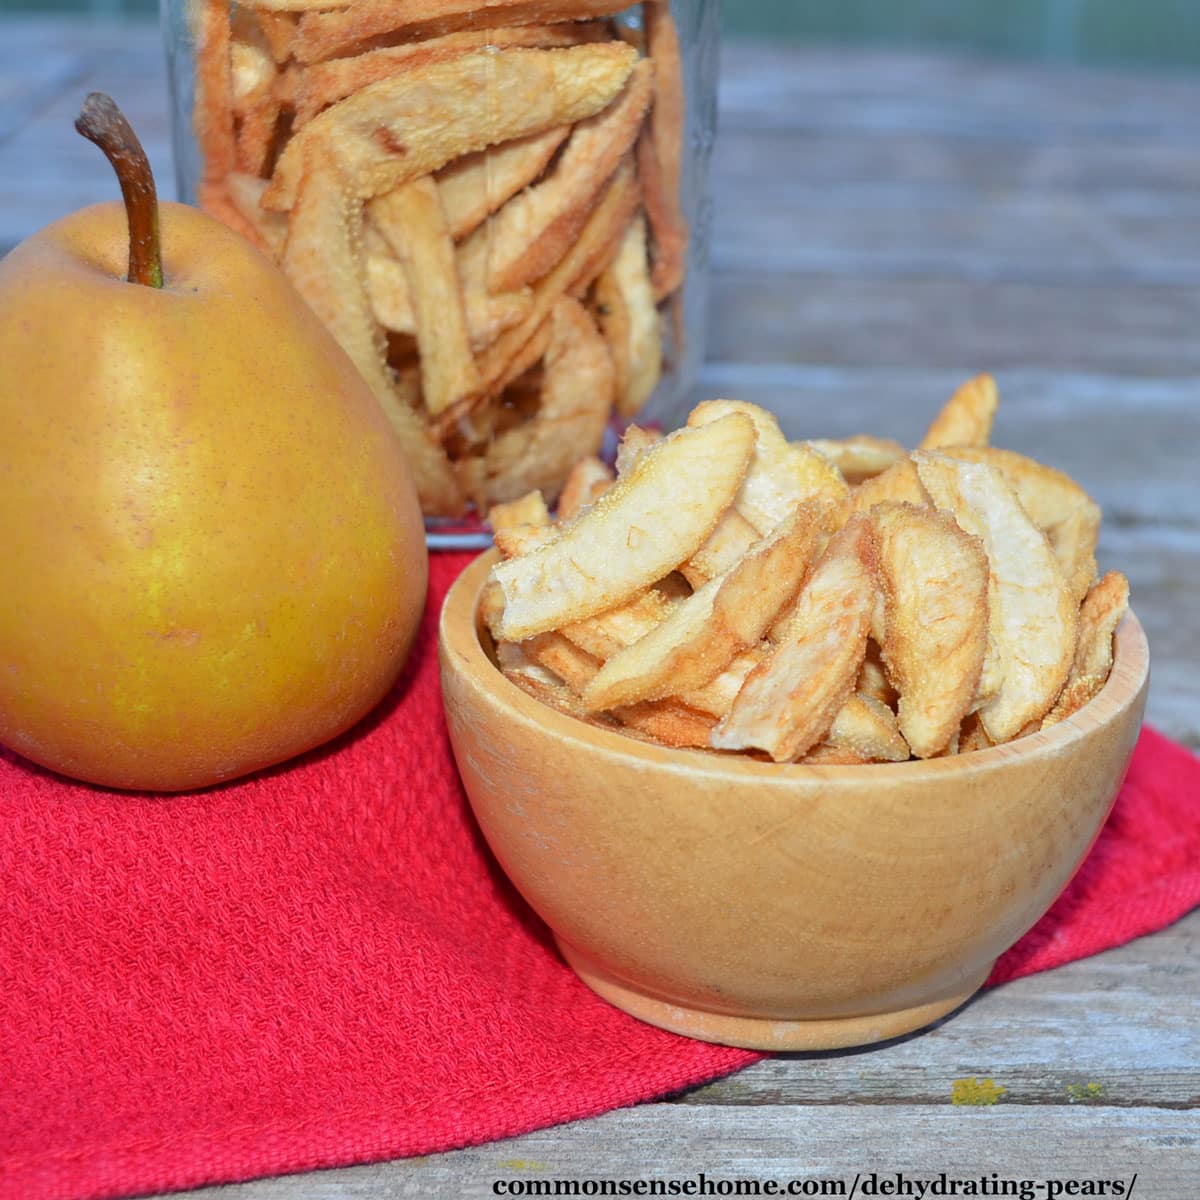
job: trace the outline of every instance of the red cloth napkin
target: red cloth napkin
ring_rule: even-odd
[[[639,1023],[594,997],[560,961],[546,931],[501,877],[472,822],[444,734],[437,677],[434,619],[442,598],[469,555],[433,557],[430,603],[418,648],[402,682],[380,711],[338,742],[287,767],[208,792],[171,797],[122,794],[72,784],[10,756],[0,758],[0,1196],[12,1198],[116,1196],[430,1152],[511,1135],[642,1101],[727,1073],[760,1056],[685,1039]],[[993,984],[1088,955],[1165,925],[1200,902],[1200,762],[1156,733],[1146,731],[1112,818],[1087,863],[1049,915],[998,963]]]

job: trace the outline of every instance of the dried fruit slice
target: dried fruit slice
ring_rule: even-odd
[[[299,129],[324,109],[381,80],[422,65],[449,61],[480,49],[503,50],[515,47],[548,48],[575,45],[581,40],[571,23],[547,26],[541,25],[480,30],[470,29],[400,45],[382,47],[347,57],[339,57],[310,65],[301,71],[296,94],[294,128]]]
[[[366,200],[442,167],[463,154],[589,117],[604,108],[620,92],[633,66],[637,53],[621,42],[610,42],[555,49],[514,49],[499,55],[479,50],[450,61],[420,66],[370,85],[316,116],[292,137],[280,157],[263,202],[268,209],[285,210],[293,205],[306,155],[317,144],[336,163],[351,195]]]
[[[988,445],[998,403],[998,394],[994,379],[989,375],[983,374],[969,380],[956,391],[931,424],[920,444],[920,449],[936,449],[946,447],[980,447]]]
[[[910,748],[901,732],[896,715],[886,704],[871,696],[860,693],[853,693],[837,714],[826,736],[826,742],[830,747],[852,752],[862,761],[877,761],[898,762],[910,758]]]
[[[712,733],[711,746],[727,750],[762,749],[778,762],[799,759],[822,739],[851,694],[864,657],[872,607],[875,599],[874,554],[869,521],[856,515],[835,535],[801,591],[783,636],[767,659],[749,675],[731,709]]]
[[[528,332],[530,322],[540,309],[540,301],[531,300],[530,307],[520,322],[506,331],[476,359],[478,364],[484,363],[500,343],[511,337],[520,341],[502,374],[491,386],[485,399],[448,411],[433,426],[444,439],[457,432],[465,444],[480,447],[481,454],[497,433],[511,424],[505,411],[505,401],[510,399],[520,402],[522,412],[540,402],[541,382],[540,366],[550,343],[552,304],[538,325]]]
[[[996,697],[1003,683],[1006,670],[1005,656],[992,630],[994,623],[989,614],[989,624],[987,638],[987,648],[979,681],[969,712],[975,712]],[[989,606],[991,602],[992,583],[989,577]]]
[[[1079,604],[1096,579],[1098,570],[1095,554],[1101,522],[1101,509],[1089,499],[1071,512],[1061,521],[1045,530],[1064,575],[1072,599]]]
[[[1110,571],[1090,589],[1080,608],[1078,636],[1072,668],[1064,689],[1043,721],[1042,729],[1055,724],[1076,712],[1098,694],[1107,680],[1113,665],[1113,641],[1116,631],[1128,609],[1129,591],[1128,580],[1120,572]]]
[[[599,663],[594,657],[579,649],[561,634],[554,631],[548,631],[523,641],[521,647],[526,656],[533,662],[552,672],[569,686],[576,695],[580,694],[599,668]]]
[[[643,638],[668,615],[673,605],[657,588],[651,588],[622,604],[584,620],[563,625],[559,630],[573,643],[602,662]]]
[[[640,411],[652,394],[662,375],[662,328],[650,276],[645,219],[639,214],[629,225],[614,263],[596,282],[595,301],[601,327],[612,349],[617,376],[617,413],[624,418],[630,418]]]
[[[276,87],[278,73],[275,58],[262,28],[249,9],[237,8],[232,16],[231,67],[231,102],[238,125],[236,152],[239,169],[252,174],[260,174],[264,169],[281,109],[280,99]]]
[[[606,464],[594,455],[587,455],[578,460],[568,473],[558,500],[557,511],[558,519],[563,522],[573,520],[585,508],[593,504],[614,482],[614,473]]]
[[[196,50],[193,126],[202,157],[204,181],[220,182],[237,167],[232,98],[231,26],[228,0],[198,0],[192,17],[193,33]]]
[[[606,661],[583,695],[585,705],[592,711],[686,692],[710,683],[738,653],[756,644],[776,617],[796,597],[824,531],[823,515],[815,504],[801,505],[766,538],[728,570],[676,605],[667,617],[641,640]]]
[[[593,454],[600,448],[613,404],[615,384],[610,351],[587,311],[572,297],[562,296],[551,313],[551,334],[544,361],[544,374],[539,409],[533,418],[494,437],[484,456],[484,490],[489,501],[503,501],[538,487],[552,499],[565,476],[581,454]]]
[[[908,458],[904,458],[886,469],[878,475],[864,481],[853,489],[850,496],[849,512],[866,513],[876,504],[890,502],[908,503],[920,506],[930,504],[930,497],[921,482],[914,463]]]
[[[880,438],[865,434],[860,434],[840,439],[808,439],[805,443],[835,464],[846,480],[852,486],[880,474],[907,457],[907,452],[901,444],[890,439]]]
[[[654,100],[650,115],[637,147],[638,164],[654,246],[652,276],[657,299],[663,300],[678,288],[685,275],[689,233],[680,203],[685,129],[685,103],[682,62],[678,32],[666,0],[651,0],[643,5],[646,51],[655,66]]]
[[[1076,634],[1076,611],[1047,538],[1031,522],[1015,493],[998,471],[985,463],[970,462],[938,452],[919,451],[914,456],[922,482],[938,506],[951,512],[961,527],[982,540],[990,566],[989,595],[990,630],[1003,661],[1004,673],[998,692],[978,710],[985,729],[992,741],[1006,741],[1047,712],[1062,688],[1071,666]]]
[[[741,413],[731,413],[725,420],[699,428],[685,428],[669,436],[638,462],[634,469],[549,545],[532,554],[497,565],[492,572],[504,591],[505,609],[498,633],[506,640],[518,640],[588,617],[627,601],[688,559],[708,536],[744,478],[754,446],[754,425]],[[675,481],[688,476],[705,479],[705,488],[693,496],[681,495]]]
[[[713,680],[702,687],[679,693],[677,698],[692,708],[712,715],[717,718],[723,717],[730,709],[750,673],[764,660],[765,653],[760,645],[737,655]]]
[[[576,124],[557,161],[545,178],[515,196],[459,246],[459,269],[465,281],[478,283],[492,292],[511,291],[543,277],[564,257],[582,229],[604,186],[631,147],[645,114],[652,87],[652,69],[645,59],[634,66],[620,95],[600,113]]]
[[[607,16],[627,7],[625,0],[406,0],[402,5],[393,0],[354,0],[351,7],[343,0],[328,5],[318,0],[275,0],[309,9],[344,9],[348,11],[305,12],[293,50],[298,61],[309,64],[362,49],[363,44],[385,35],[392,41],[414,41],[457,31],[543,24]]]
[[[437,174],[448,224],[456,240],[463,238],[512,197],[538,178],[571,131],[571,126],[562,126],[510,141],[463,157],[449,164]]]
[[[539,701],[568,714],[583,719],[589,719],[574,693],[555,673],[530,659],[520,644],[502,642],[495,645],[496,662],[504,676]],[[596,723],[616,728],[618,723],[601,717]]]
[[[529,551],[556,536],[550,513],[540,492],[532,491],[519,498],[492,506],[487,513],[497,547],[504,558],[510,558]]]
[[[246,219],[230,195],[230,191],[223,182],[200,180],[197,186],[197,202],[202,211],[243,236],[264,253],[271,253],[269,248],[252,222]]]
[[[1084,490],[1066,474],[1019,453],[990,447],[957,447],[944,451],[951,456],[969,462],[984,462],[998,470],[1015,492],[1034,525],[1048,536],[1075,604],[1080,603],[1095,579],[1097,571],[1095,552],[1101,520],[1101,511]]]
[[[680,748],[706,748],[716,719],[708,714],[696,711],[673,699],[646,702],[612,710],[612,714],[626,727],[660,744]]]
[[[239,4],[251,9],[282,13],[300,13],[318,10],[340,10],[352,8],[359,0],[239,0]]]
[[[699,427],[732,413],[743,413],[753,421],[757,433],[754,457],[737,500],[738,511],[762,534],[768,533],[789,514],[797,503],[818,497],[841,505],[849,494],[848,486],[835,465],[803,443],[788,443],[772,413],[755,405],[740,401],[714,400],[699,403],[688,417],[688,426]]]
[[[366,261],[366,284],[373,314],[378,323],[391,332],[415,336],[418,330],[408,278],[401,262],[381,246],[382,236],[368,224],[365,241],[368,249]],[[482,350],[493,343],[502,333],[523,321],[532,309],[532,298],[528,290],[493,296],[478,288],[463,290],[463,306],[470,343],[473,349]],[[280,214],[266,214],[279,219]]]
[[[871,511],[878,553],[879,576],[885,600],[885,635],[882,647],[889,680],[899,693],[899,728],[917,758],[929,758],[942,753],[956,733],[975,696],[987,648],[989,563],[980,539],[964,532],[951,514],[930,508],[894,503],[874,506]]]
[[[877,642],[872,639],[867,644],[866,652],[856,685],[856,691],[877,700],[895,711],[898,693],[888,679],[882,658],[882,652]]]
[[[286,215],[265,211],[259,202],[266,187],[266,181],[244,172],[232,172],[225,178],[225,190],[231,203],[251,228],[253,232],[252,240],[277,261],[282,255],[288,232],[288,223]]]
[[[584,711],[582,705],[571,689],[551,672],[527,659],[519,659],[507,656],[498,664],[506,678],[532,698],[552,709],[596,727],[617,731],[622,728],[615,719],[603,714],[592,716]],[[502,647],[517,654],[522,654],[519,648],[502,642]],[[631,736],[640,736],[632,731],[624,731]]]
[[[621,724],[662,744],[677,747],[705,747],[715,720],[707,714],[698,712],[675,700],[661,700],[619,707],[611,713]],[[599,664],[593,657],[581,651],[560,634],[548,632],[530,639],[521,645],[528,658],[565,681],[573,693],[579,694],[595,674]],[[577,702],[566,701],[560,694],[557,698],[561,706],[569,704],[564,710],[593,721],[597,720]]]
[[[444,450],[432,438],[419,415],[400,397],[385,364],[382,334],[373,319],[367,302],[360,261],[362,206],[346,197],[334,167],[319,157],[306,165],[295,207],[292,212],[281,266],[297,289],[353,361],[372,390],[402,442],[424,510],[452,516],[462,512],[466,503]]]
[[[871,760],[867,757],[849,748],[836,746],[826,743],[821,743],[804,755],[799,761],[806,765],[818,767],[829,766],[856,766],[868,764]]]
[[[434,416],[470,400],[482,387],[472,351],[464,300],[457,272],[454,246],[447,229],[437,184],[432,176],[419,177],[371,201],[368,210],[405,272],[419,350],[423,403],[427,412]]]
[[[680,571],[693,587],[698,587],[728,570],[760,540],[758,530],[742,516],[735,506],[731,506],[722,516],[712,534],[689,560],[680,566]]]
[[[294,12],[272,10],[250,2],[247,7],[255,10],[254,15],[271,51],[276,63],[282,66],[291,56],[292,43],[296,32],[298,17]]]
[[[520,324],[507,331],[478,358],[480,372],[491,392],[495,393],[515,377],[514,364],[520,361],[526,346],[544,324],[558,299],[565,293],[579,295],[607,265],[616,251],[624,230],[636,209],[638,194],[631,164],[627,161],[615,174],[576,242],[560,263],[533,287],[533,298],[529,314]]]
[[[968,716],[964,721],[959,734],[957,749],[956,753],[963,754],[990,748],[995,744],[988,735],[977,713]]]
[[[628,474],[638,459],[647,451],[663,439],[663,434],[655,429],[644,428],[632,423],[625,430],[617,450],[615,465],[618,477]]]
[[[1107,678],[1114,662],[1113,637],[1129,607],[1129,582],[1121,572],[1110,571],[1090,590],[1081,607],[1079,635],[1073,665],[1073,673],[1079,676],[1100,676]]]

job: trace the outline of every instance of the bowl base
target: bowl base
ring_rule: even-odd
[[[991,964],[961,991],[935,1001],[905,1009],[851,1017],[812,1019],[782,1019],[739,1016],[683,1006],[637,990],[613,977],[576,949],[556,938],[561,953],[583,983],[608,1002],[636,1018],[666,1030],[708,1042],[761,1051],[820,1051],[867,1045],[915,1031],[939,1019],[965,1003],[987,981]]]

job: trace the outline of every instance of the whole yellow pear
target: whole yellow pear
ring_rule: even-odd
[[[280,272],[237,234],[188,206],[161,205],[162,288],[126,281],[131,236],[125,207],[114,202],[82,210],[33,235],[0,263],[0,743],[39,763],[76,778],[114,787],[171,791],[205,786],[287,759],[340,733],[376,705],[395,681],[413,642],[426,596],[427,562],[421,514],[402,450],[364,381]]]

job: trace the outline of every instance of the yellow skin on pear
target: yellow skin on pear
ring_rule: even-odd
[[[32,236],[0,263],[0,742],[38,763],[77,778],[119,788],[177,790],[203,786],[287,759],[338,734],[375,706],[394,682],[414,639],[426,596],[427,560],[421,514],[402,451],[376,402],[348,359],[275,268],[239,236],[190,207],[161,204],[164,288],[126,282],[130,234],[123,204],[111,203],[84,209]]]

